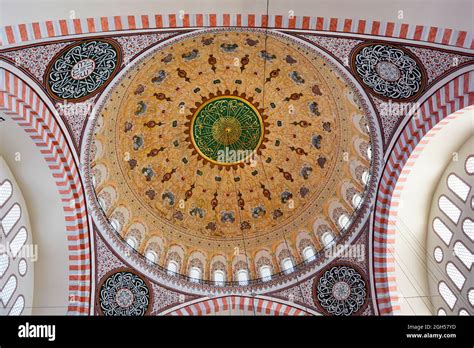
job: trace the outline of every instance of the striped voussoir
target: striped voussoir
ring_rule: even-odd
[[[85,199],[79,172],[68,144],[54,116],[36,92],[17,76],[4,69],[0,69],[0,109],[20,126],[24,129],[40,150],[49,168],[57,186],[62,202],[65,221],[68,245],[69,271],[69,297],[68,314],[87,315],[90,309],[91,276],[90,247],[90,240]]]
[[[397,211],[402,190],[410,169],[420,152],[432,136],[431,130],[435,132],[441,128],[442,124],[447,122],[447,117],[457,117],[466,112],[474,112],[474,89],[470,84],[474,83],[474,72],[470,71],[459,76],[449,82],[439,89],[420,106],[420,116],[412,117],[403,130],[393,148],[386,164],[380,183],[375,207],[373,237],[373,272],[378,309],[381,315],[388,315],[397,313],[400,308],[397,293],[394,251],[395,242]]]
[[[0,29],[0,46],[53,37],[125,30],[135,30],[167,28],[208,27],[224,27],[228,26],[243,27],[256,27],[309,30],[369,35],[405,39],[435,43],[465,48],[474,48],[474,41],[471,33],[450,29],[401,23],[364,20],[299,16],[240,14],[156,14],[154,15],[137,15],[76,19],[67,19],[6,26]]]
[[[254,312],[261,315],[271,315],[280,316],[284,315],[291,316],[299,316],[310,315],[309,313],[289,305],[275,301],[265,299],[240,296],[228,296],[226,297],[222,297],[209,299],[186,306],[170,312],[166,315],[180,316],[193,315],[205,315],[218,312],[223,312],[233,310],[240,310],[248,312]]]

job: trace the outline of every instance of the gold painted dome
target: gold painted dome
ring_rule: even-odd
[[[211,279],[215,258],[219,259],[228,280],[234,280],[237,260],[243,253],[252,277],[258,278],[259,255],[265,254],[273,273],[279,273],[282,250],[297,263],[303,260],[302,249],[310,245],[316,252],[323,247],[322,235],[329,231],[336,240],[341,233],[341,215],[350,217],[357,207],[352,197],[362,197],[366,180],[360,177],[370,168],[370,141],[359,101],[343,77],[317,52],[283,35],[270,35],[263,31],[227,30],[188,35],[158,48],[128,70],[114,88],[103,106],[96,122],[90,163],[94,177],[94,189],[105,214],[124,239],[133,236],[136,250],[145,255],[151,248],[155,253],[154,262],[165,267],[170,259],[177,259],[179,273],[187,274],[191,266],[201,267],[204,279]]]

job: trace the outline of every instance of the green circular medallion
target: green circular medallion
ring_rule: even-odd
[[[194,114],[191,131],[191,138],[194,146],[201,156],[213,163],[224,165],[231,165],[242,162],[249,158],[260,145],[263,137],[263,125],[261,117],[257,109],[249,102],[242,98],[234,96],[223,96],[209,99],[199,107]]]

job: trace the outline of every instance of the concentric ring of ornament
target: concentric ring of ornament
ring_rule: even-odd
[[[87,164],[106,174],[96,187],[98,196],[113,187],[118,198],[113,200],[105,216],[126,210],[131,215],[128,219],[143,225],[143,243],[148,243],[152,237],[157,237],[203,253],[211,259],[218,249],[230,261],[245,232],[246,250],[250,253],[277,245],[285,233],[293,239],[301,231],[312,231],[315,217],[328,215],[321,208],[325,202],[332,198],[344,178],[357,181],[356,175],[344,169],[349,164],[340,157],[342,149],[350,149],[351,159],[360,160],[360,154],[351,146],[352,134],[369,143],[371,136],[365,130],[365,107],[355,86],[317,52],[283,35],[260,31],[231,29],[224,31],[208,31],[179,38],[153,51],[140,61],[116,84],[99,111],[94,134],[90,136],[91,146]],[[213,163],[201,156],[192,143],[190,135],[191,121],[198,108],[212,98],[228,95],[238,96],[253,104],[263,121],[263,138],[258,150],[258,164],[254,167],[239,163],[227,166]],[[101,145],[100,155],[96,157],[95,141]],[[120,233],[124,238],[131,230],[124,227]],[[166,244],[162,251],[166,256],[172,248]],[[110,223],[99,215],[100,225]],[[165,268],[166,258],[161,258],[160,266]],[[260,110],[265,103],[267,116]],[[236,56],[240,57],[240,65],[235,65]],[[266,63],[270,70],[261,69]],[[106,233],[115,232],[106,228]]]
[[[245,163],[254,153],[258,153],[264,139],[264,135],[270,132],[265,130],[265,124],[263,120],[268,118],[260,113],[263,113],[263,109],[258,110],[258,101],[254,106],[252,97],[246,99],[245,93],[239,96],[237,92],[231,94],[228,90],[222,95],[210,95],[208,99],[203,99],[202,103],[198,103],[197,109],[190,109],[194,113],[187,118],[192,120],[185,125],[190,127],[184,133],[189,136],[185,139],[189,141],[202,160],[221,166],[233,166]]]
[[[314,294],[316,304],[325,314],[339,316],[358,315],[366,307],[368,294],[367,283],[357,266],[351,265],[341,264],[331,266],[321,272],[319,278],[315,279]]]
[[[106,276],[99,287],[98,299],[100,312],[106,316],[142,316],[148,313],[151,302],[151,292],[149,287],[145,281],[136,274],[128,270],[121,270]]]
[[[104,88],[117,72],[121,64],[121,52],[120,47],[115,41],[107,39],[93,39],[70,45],[59,52],[49,65],[45,74],[45,85],[49,93],[56,99],[75,101],[80,101],[89,98]]]
[[[358,45],[353,51],[352,56],[352,67],[358,80],[379,97],[385,100],[390,99],[404,101],[416,99],[422,92],[426,84],[426,75],[422,67],[422,63],[412,54],[401,47],[384,44],[371,44]]]

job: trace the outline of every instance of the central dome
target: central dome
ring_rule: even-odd
[[[198,153],[205,159],[213,163],[221,165],[232,165],[246,161],[259,147],[263,138],[264,128],[262,118],[256,108],[248,101],[241,97],[229,95],[218,96],[204,102],[195,112],[192,119],[189,132],[193,145]]]
[[[235,266],[245,262],[253,277],[259,277],[257,262],[272,265],[272,273],[278,273],[282,258],[293,257],[293,263],[302,262],[301,250],[310,247],[316,252],[324,247],[323,238],[339,239],[363,198],[370,164],[370,137],[358,93],[336,68],[321,54],[286,36],[265,31],[228,29],[223,31],[206,31],[187,35],[154,49],[131,67],[114,86],[101,108],[95,123],[90,156],[94,188],[101,208],[113,227],[125,239],[134,237],[133,246],[144,255],[153,248],[156,263],[165,267],[172,258],[178,263],[178,272],[188,274],[190,264],[203,268],[203,278],[211,278],[211,271],[218,259],[227,280],[235,280]]]

